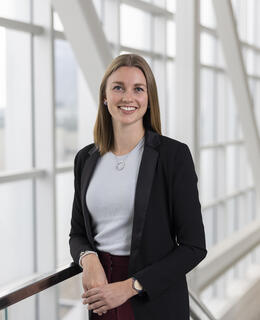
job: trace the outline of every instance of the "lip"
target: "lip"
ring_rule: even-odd
[[[137,109],[137,107],[133,107],[136,109],[132,110],[126,110],[119,108],[124,106],[118,106],[118,107],[121,112],[122,113],[128,115],[126,114],[131,114],[135,112]]]
[[[124,105],[120,105],[119,107],[118,105],[118,108],[123,107],[133,107],[137,109],[139,107],[128,105],[129,106]]]

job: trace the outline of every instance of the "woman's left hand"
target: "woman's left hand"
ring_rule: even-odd
[[[103,313],[110,309],[115,308],[121,305],[126,301],[132,296],[134,295],[133,292],[126,281],[120,281],[118,282],[111,283],[94,288],[88,290],[82,294],[83,304],[89,304],[88,310],[92,310],[96,313]]]

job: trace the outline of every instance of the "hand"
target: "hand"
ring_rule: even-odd
[[[82,294],[82,299],[84,297],[83,304],[89,304],[88,309],[96,313],[105,312],[110,309],[115,308],[121,305],[125,302],[132,296],[135,294],[129,285],[129,280],[124,280],[126,281],[121,281],[108,284],[99,286],[99,287],[88,290]]]
[[[98,257],[94,254],[90,254],[88,255],[82,259],[83,270],[82,277],[82,283],[84,291],[84,294],[89,290],[94,288],[108,284],[108,283],[105,272],[101,263]],[[98,313],[98,315],[102,315],[102,311],[101,313]]]

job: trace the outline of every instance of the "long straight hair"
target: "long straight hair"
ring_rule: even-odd
[[[99,101],[98,112],[94,128],[94,143],[98,148],[101,156],[112,150],[114,146],[114,136],[112,120],[108,108],[104,104],[105,93],[106,91],[107,80],[112,73],[122,66],[137,67],[142,71],[146,79],[148,96],[148,105],[147,110],[143,117],[143,125],[145,130],[151,130],[161,134],[161,125],[159,103],[158,98],[157,87],[153,73],[150,67],[144,58],[136,54],[123,54],[114,58],[106,70],[100,85],[99,94]]]

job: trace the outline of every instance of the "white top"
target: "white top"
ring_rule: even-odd
[[[134,203],[136,184],[141,160],[144,147],[144,141],[145,137],[143,136],[135,147],[127,154],[120,156],[115,156],[112,152],[108,152],[99,158],[92,176],[86,195],[86,204],[92,217],[93,225],[93,234],[95,243],[98,250],[108,252],[115,255],[130,255],[130,248],[132,233],[132,229],[134,209]],[[125,160],[125,167],[121,170],[116,170],[116,164],[121,160]]]

